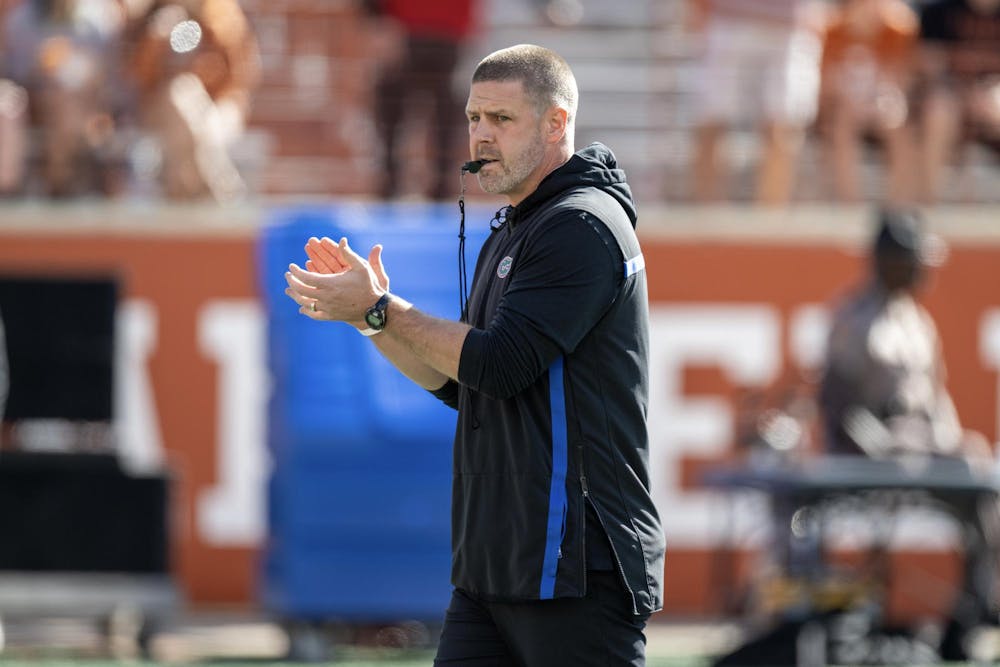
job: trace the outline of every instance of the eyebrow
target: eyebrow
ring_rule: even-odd
[[[470,109],[466,108],[466,115],[477,113],[481,115],[489,115],[496,116],[501,115],[510,116],[514,116],[515,112],[504,108],[484,110]]]

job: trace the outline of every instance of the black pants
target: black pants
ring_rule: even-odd
[[[528,667],[645,666],[645,627],[648,615],[634,616],[624,590],[615,572],[588,572],[588,591],[586,597],[509,603],[490,602],[478,599],[459,589],[454,590],[447,613],[434,665],[453,667]]]

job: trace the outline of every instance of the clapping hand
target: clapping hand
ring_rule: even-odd
[[[366,309],[388,290],[389,280],[381,260],[382,245],[375,245],[370,251],[368,261],[364,260],[351,249],[346,238],[342,238],[339,244],[326,237],[319,239],[311,237],[304,248],[308,257],[304,269],[293,263],[285,275],[288,286],[285,293],[300,306],[300,313],[317,320],[347,321],[360,328],[364,327],[363,316]]]

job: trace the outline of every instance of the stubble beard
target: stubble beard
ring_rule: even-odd
[[[542,161],[545,150],[540,133],[525,149],[511,159],[494,163],[499,169],[493,169],[500,173],[478,173],[478,182],[483,191],[490,194],[507,194],[517,189],[531,174]]]

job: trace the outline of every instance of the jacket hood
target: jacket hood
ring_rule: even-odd
[[[578,151],[564,164],[545,177],[534,191],[514,208],[507,216],[507,220],[514,223],[542,204],[568,190],[583,186],[592,186],[603,190],[615,198],[625,211],[634,228],[637,223],[637,213],[629,184],[626,181],[625,171],[618,167],[616,159],[610,148],[598,142],[595,142]]]

